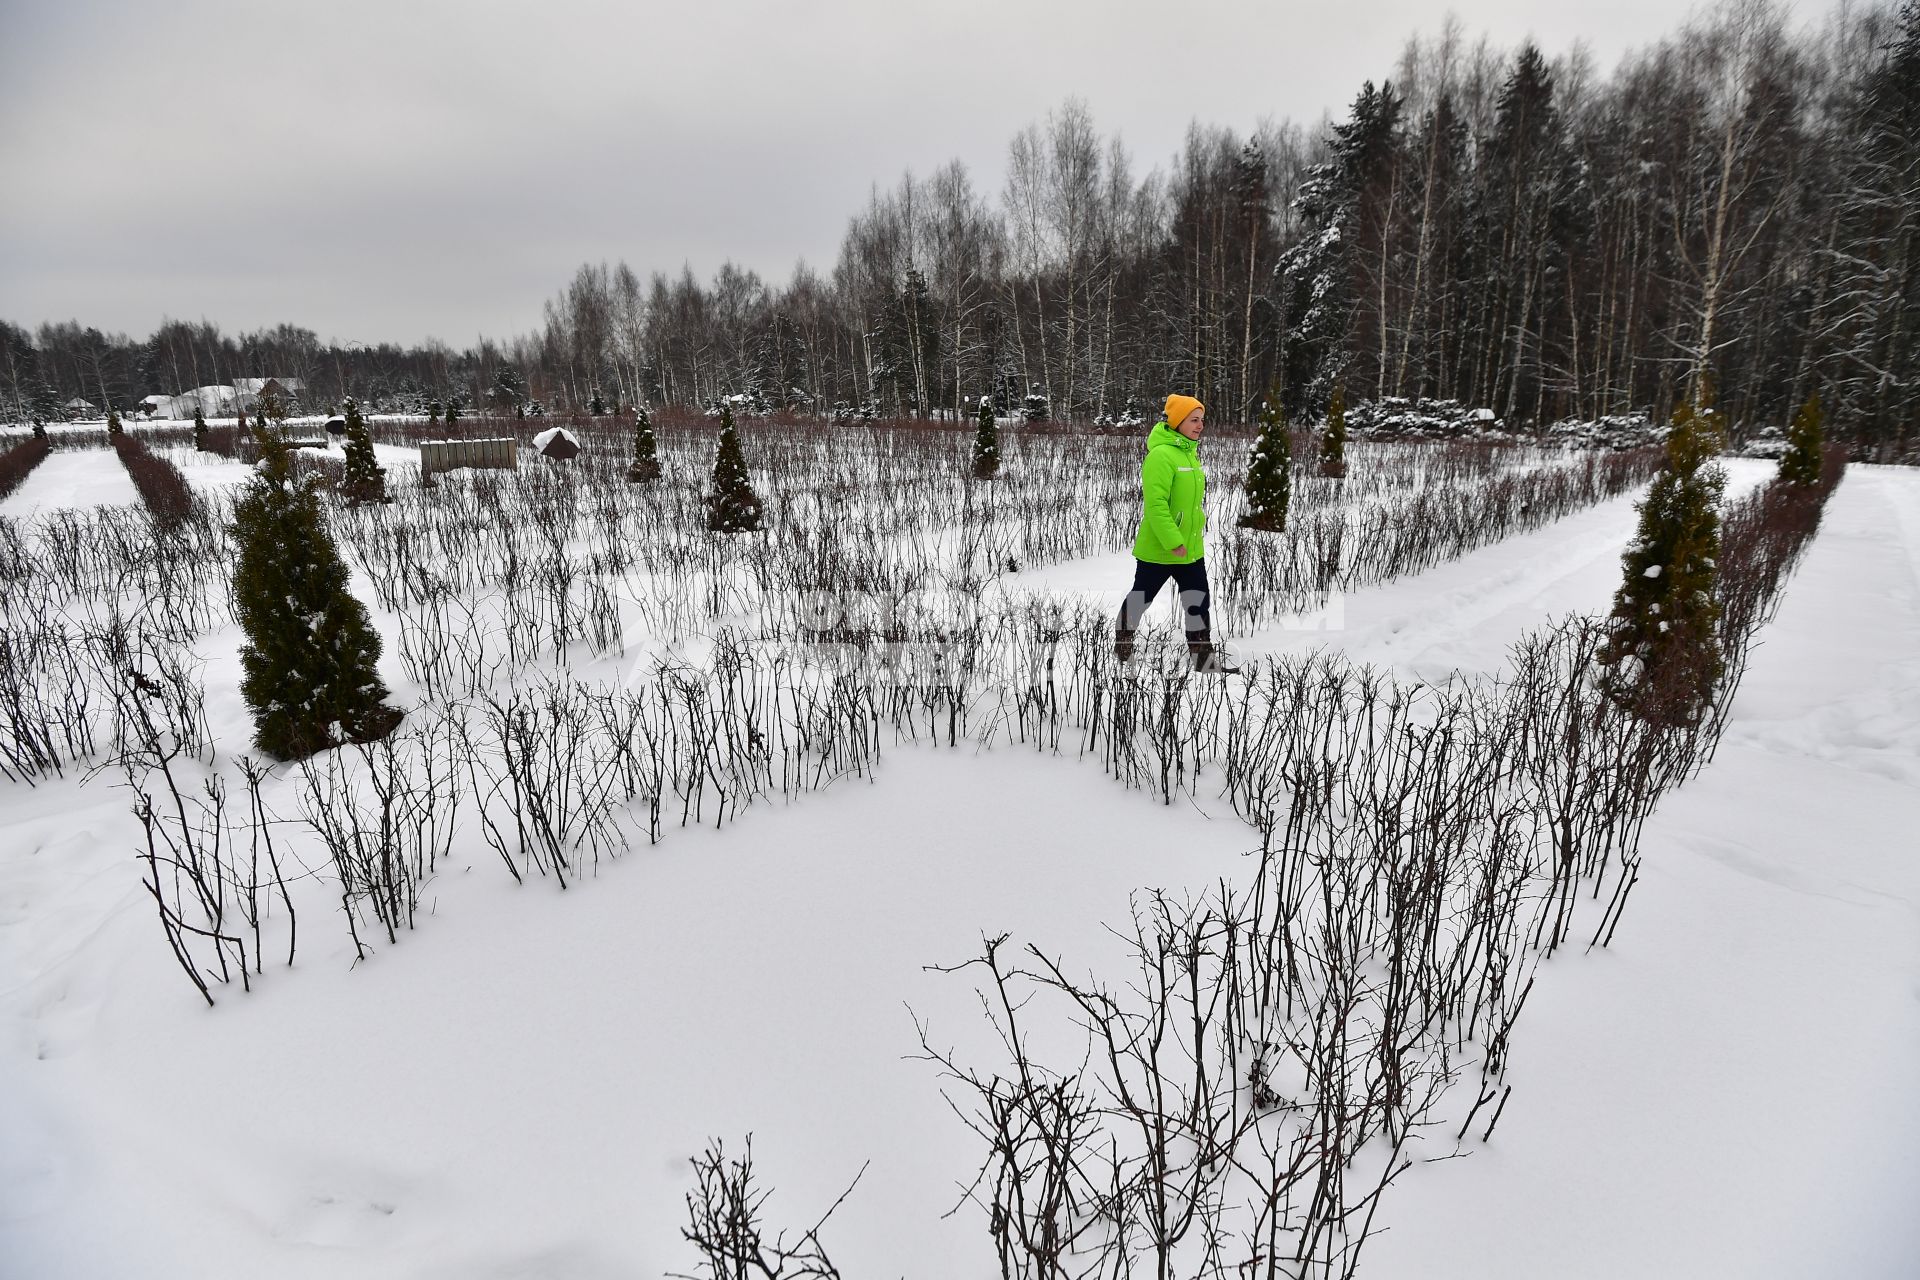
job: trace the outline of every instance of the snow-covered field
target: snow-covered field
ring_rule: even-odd
[[[1775,619],[1763,634],[1714,762],[1663,802],[1642,839],[1647,871],[1610,949],[1550,960],[1513,1054],[1518,1089],[1492,1143],[1468,1159],[1422,1170],[1385,1202],[1385,1234],[1369,1245],[1365,1274],[1387,1278],[1655,1277],[1910,1277],[1920,1273],[1920,702],[1920,471],[1852,467]]]
[[[918,1053],[916,1014],[943,1045],[985,1035],[968,980],[925,970],[973,956],[983,935],[1005,932],[1092,965],[1117,951],[1108,929],[1142,886],[1193,887],[1238,874],[1259,839],[1222,800],[1165,805],[1111,782],[1096,764],[1006,746],[987,751],[890,748],[873,783],[850,781],[611,862],[574,891],[510,884],[484,846],[428,884],[432,912],[415,935],[355,966],[342,931],[303,912],[299,963],[206,1010],[167,958],[132,856],[138,833],[113,775],[0,792],[0,1275],[77,1277],[627,1277],[693,1269],[679,1234],[693,1156],[710,1136],[753,1136],[775,1224],[808,1225],[867,1167],[823,1234],[844,1275],[973,1276],[996,1269],[978,1209],[951,1210],[980,1157]],[[1417,1165],[1383,1200],[1363,1276],[1908,1277],[1920,1259],[1920,779],[1920,472],[1856,466],[1832,498],[1821,531],[1756,652],[1717,758],[1659,808],[1641,843],[1646,868],[1610,949],[1548,960],[1514,1042],[1511,1102],[1492,1141],[1464,1159]],[[1269,630],[1236,645],[1254,654],[1329,645],[1419,678],[1499,667],[1509,644],[1551,616],[1605,609],[1634,515],[1625,497],[1341,601],[1337,630]],[[115,501],[100,454],[57,452],[9,502],[7,513]],[[1118,595],[1127,571],[1121,555],[1069,562],[1019,575],[1034,587]],[[207,655],[208,714],[218,739],[246,738],[231,650]],[[182,462],[194,484],[228,484],[236,464]],[[1735,492],[1771,473],[1768,463],[1731,462]]]

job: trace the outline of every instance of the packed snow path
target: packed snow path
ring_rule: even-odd
[[[1504,665],[1510,646],[1543,623],[1570,613],[1604,613],[1619,582],[1620,558],[1636,527],[1635,505],[1645,493],[1644,489],[1605,501],[1534,530],[1519,533],[1408,577],[1346,593],[1323,613],[1228,641],[1237,654],[1303,653],[1319,647],[1338,648],[1357,661],[1379,665],[1424,680],[1441,680],[1451,671],[1490,672]],[[1133,575],[1132,554],[1125,552],[1072,561],[1012,575],[1009,585],[1086,600],[1102,610],[1116,609]],[[1774,462],[1726,457],[1728,499],[1739,497],[1770,478],[1778,470]],[[1163,622],[1171,617],[1171,589],[1155,605],[1148,618]]]
[[[0,515],[23,521],[37,512],[105,505],[137,504],[141,498],[114,450],[103,448],[56,449],[32,471],[20,488],[0,503]]]
[[[1773,624],[1763,631],[1719,751],[1701,775],[1664,799],[1641,843],[1645,869],[1609,950],[1548,961],[1515,1039],[1512,1101],[1489,1147],[1410,1178],[1385,1198],[1380,1219],[1391,1230],[1368,1246],[1361,1273],[1376,1280],[1681,1278],[1905,1280],[1920,1273],[1920,765],[1920,470],[1856,466],[1848,472]]]

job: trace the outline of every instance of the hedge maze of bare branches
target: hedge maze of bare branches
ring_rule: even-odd
[[[1484,1140],[1508,1098],[1507,1048],[1541,956],[1609,941],[1639,874],[1639,831],[1659,798],[1709,759],[1753,636],[1766,622],[1842,465],[1811,498],[1768,485],[1728,510],[1721,568],[1726,686],[1717,715],[1684,730],[1653,728],[1602,695],[1590,678],[1602,622],[1570,616],[1523,638],[1503,673],[1418,683],[1326,653],[1261,662],[1234,680],[1114,665],[1108,608],[1025,588],[1024,570],[1127,545],[1136,511],[1137,441],[1096,436],[1007,433],[999,479],[970,479],[965,432],[757,427],[747,441],[769,527],[731,539],[706,533],[700,503],[710,430],[662,431],[663,481],[630,486],[613,432],[570,465],[452,474],[428,490],[396,471],[395,503],[329,509],[417,701],[396,734],[269,772],[208,732],[201,669],[227,616],[230,563],[222,505],[201,495],[177,512],[116,507],[0,522],[0,778],[36,786],[78,770],[114,769],[132,789],[144,876],[171,953],[205,1000],[295,953],[297,884],[317,879],[337,895],[356,956],[393,944],[420,922],[423,889],[459,847],[488,851],[514,881],[569,887],[675,825],[723,824],[749,805],[869,775],[894,744],[986,744],[1097,760],[1118,782],[1163,798],[1218,793],[1258,837],[1248,876],[1201,891],[1140,892],[1128,923],[1132,971],[1092,974],[1034,944],[993,937],[953,971],[978,982],[1006,1059],[966,1062],[922,1027],[922,1049],[981,1143],[972,1191],[1006,1276],[1351,1276],[1382,1191],[1406,1168],[1413,1139]],[[1298,474],[1286,533],[1239,531],[1232,446],[1212,445],[1214,581],[1230,636],[1314,606],[1333,591],[1391,580],[1634,488],[1658,466],[1657,454],[1572,455],[1475,445],[1352,444],[1346,480]],[[700,1196],[748,1195],[715,1149]],[[693,1197],[693,1222],[712,1239],[711,1203]],[[1059,1028],[1078,1027],[1085,1041],[1059,1057]],[[808,1266],[831,1265],[807,1232]]]

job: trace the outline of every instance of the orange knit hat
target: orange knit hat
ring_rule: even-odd
[[[1202,402],[1192,397],[1173,393],[1167,397],[1164,413],[1164,417],[1169,427],[1177,428],[1193,410],[1204,408]]]

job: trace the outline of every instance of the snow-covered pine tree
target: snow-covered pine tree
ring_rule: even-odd
[[[445,424],[450,430],[461,417],[461,412],[457,398],[450,397],[446,404],[445,411]]]
[[[1344,453],[1347,436],[1343,385],[1336,383],[1332,390],[1328,408],[1327,426],[1320,443],[1319,471],[1323,477],[1342,478],[1348,473]]]
[[[123,427],[116,409],[109,405],[107,412],[106,422],[107,432],[110,438],[120,437],[123,433]]]
[[[1387,269],[1391,251],[1383,235],[1394,219],[1386,209],[1396,188],[1391,177],[1402,142],[1404,97],[1390,84],[1367,82],[1354,100],[1348,121],[1334,125],[1328,160],[1310,168],[1295,203],[1302,235],[1280,259],[1292,334],[1287,353],[1289,394],[1297,411],[1320,401],[1350,368],[1363,345],[1360,335],[1368,329],[1366,280],[1369,272]],[[1373,381],[1362,367],[1363,385]]]
[[[48,434],[46,423],[42,420],[36,419],[32,424],[32,434],[35,439],[48,439]]]
[[[312,481],[293,478],[289,446],[264,425],[253,432],[263,459],[234,508],[233,531],[239,552],[233,578],[234,611],[246,637],[240,651],[243,672],[242,693],[254,718],[256,746],[278,759],[298,759],[346,741],[371,741],[389,734],[403,714],[385,703],[387,692],[375,669],[382,645],[365,609],[348,591],[348,570],[327,527]]]
[[[730,406],[723,406],[721,413],[721,432],[712,474],[711,487],[706,499],[708,529],[718,532],[737,532],[756,531],[761,527],[762,507],[750,484],[748,473]]]
[[[436,399],[429,402],[428,409],[428,420],[430,424],[438,424],[442,417],[442,406],[440,400]]]
[[[195,451],[206,451],[208,442],[208,428],[202,406],[196,401],[193,418],[192,437]]]
[[[1260,419],[1261,430],[1250,456],[1245,483],[1246,509],[1238,522],[1242,527],[1277,532],[1285,528],[1290,500],[1292,457],[1290,432],[1286,422],[1280,387],[1276,384],[1267,394]]]
[[[1787,447],[1780,460],[1778,479],[1783,483],[1809,488],[1818,485],[1822,472],[1823,432],[1823,414],[1819,396],[1816,390],[1794,415],[1787,432]]]
[[[644,483],[659,479],[663,472],[658,457],[656,436],[646,405],[637,406],[633,442],[634,455],[625,475],[629,483]]]
[[[349,396],[344,405],[345,429],[345,474],[340,487],[342,495],[350,504],[384,503],[388,501],[384,468],[378,464],[369,429],[354,399]]]
[[[61,404],[58,390],[44,379],[36,379],[29,392],[28,399],[29,410],[32,420],[36,425],[43,426],[61,414]]]
[[[1623,582],[1614,599],[1609,633],[1596,659],[1603,669],[1602,686],[1612,698],[1655,724],[1678,726],[1697,722],[1712,702],[1723,665],[1716,632],[1720,609],[1716,592],[1719,549],[1719,504],[1725,485],[1725,471],[1712,461],[1723,445],[1723,433],[1711,405],[1711,381],[1703,378],[1694,395],[1677,405],[1667,439],[1665,467],[1639,505],[1638,531],[1622,558]]]
[[[591,416],[604,416],[606,409],[605,401],[597,388],[591,394],[589,406],[589,412]]]
[[[524,408],[527,397],[527,385],[524,377],[514,365],[501,365],[496,372],[493,393],[494,399],[515,411],[517,417],[524,417]]]
[[[996,475],[1000,464],[1000,456],[995,415],[991,397],[982,395],[977,414],[977,427],[972,449],[972,466],[975,479],[991,479]]]

